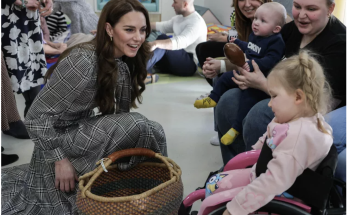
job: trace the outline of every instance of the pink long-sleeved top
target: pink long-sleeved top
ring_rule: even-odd
[[[256,164],[252,167],[251,174],[251,183],[235,196],[232,201],[227,204],[228,211],[233,215],[246,215],[260,208],[268,203],[277,195],[281,194],[292,186],[298,176],[301,175],[306,168],[316,170],[318,166],[327,155],[333,143],[333,136],[322,132],[317,128],[318,117],[327,131],[332,134],[332,129],[325,121],[321,114],[317,114],[312,117],[303,117],[289,123],[279,124],[273,120],[268,126],[266,132],[253,147],[255,149],[261,149],[263,144],[267,144],[272,150],[273,158],[267,165],[267,171],[256,178],[255,170]]]

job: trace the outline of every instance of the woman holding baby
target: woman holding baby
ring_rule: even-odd
[[[294,0],[293,3],[292,13],[294,20],[284,26],[281,32],[285,45],[285,57],[288,58],[303,49],[307,49],[313,51],[319,55],[316,58],[321,64],[325,70],[325,74],[333,91],[332,111],[326,117],[328,122],[333,129],[333,139],[339,154],[339,163],[335,175],[345,181],[345,167],[340,166],[345,164],[345,143],[346,129],[345,131],[346,99],[346,27],[337,18],[332,15],[335,7],[335,0]],[[220,99],[215,112],[215,117],[219,139],[230,129],[230,122],[236,118],[238,105],[236,103],[241,94],[242,90],[249,88],[258,89],[268,94],[266,76],[258,69],[258,65],[254,64],[255,71],[251,73],[236,67],[226,62],[226,71],[237,69],[241,75],[234,73],[234,82],[238,84],[240,89],[232,89],[226,92]],[[266,99],[256,104],[250,111],[243,121],[243,135],[239,135],[232,145],[227,146],[220,144],[224,165],[237,154],[250,149],[253,144],[257,142],[258,138],[264,133],[268,123],[273,119],[274,115],[268,105],[270,99]],[[219,74],[221,69],[221,62],[217,60],[212,60],[205,63],[203,67],[203,72],[206,77],[213,78]],[[252,11],[262,4],[259,0],[245,0],[243,1],[236,1],[238,5],[237,9],[241,11],[245,17],[252,19],[253,14],[250,18],[246,12]]]

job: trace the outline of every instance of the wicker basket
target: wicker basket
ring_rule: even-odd
[[[79,189],[76,202],[79,214],[110,214],[141,215],[149,214],[158,215],[166,215],[177,214],[183,197],[183,185],[181,179],[181,169],[175,162],[168,158],[154,152],[148,149],[140,148],[134,148],[116,152],[109,156],[102,162],[97,162],[101,164],[98,168],[84,175],[79,178]],[[160,159],[163,163],[142,163],[127,171],[119,171],[116,165],[109,165],[118,159],[130,156],[144,156]]]

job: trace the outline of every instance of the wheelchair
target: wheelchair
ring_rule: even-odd
[[[282,197],[276,197],[270,202],[252,214],[268,214],[291,215],[339,215],[346,214],[346,183],[333,177],[337,164],[337,150],[333,144],[325,159],[321,162],[316,171],[306,169],[296,180],[292,187],[285,192],[303,201],[301,202]],[[262,171],[261,173],[266,172],[268,162],[273,158],[271,149],[265,144],[261,150],[254,150],[242,153],[230,160],[222,170],[225,171],[250,167],[257,162],[257,169]],[[205,184],[204,187],[197,188],[197,190],[188,195],[183,201],[179,210],[178,215],[197,215],[197,211],[191,211],[192,206],[195,201],[200,200],[204,201],[205,195]],[[203,211],[203,215],[222,215],[226,208],[226,204],[232,199],[227,199],[223,203],[207,208]],[[211,176],[219,173],[217,172],[211,172],[206,181],[208,181]]]

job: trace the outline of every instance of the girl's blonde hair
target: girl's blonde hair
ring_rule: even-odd
[[[330,110],[331,98],[331,90],[330,86],[325,77],[323,69],[316,59],[314,58],[314,54],[306,50],[302,50],[298,55],[295,55],[283,61],[282,61],[273,68],[269,75],[275,76],[282,86],[289,92],[293,92],[298,89],[301,89],[304,93],[306,98],[306,102],[315,113],[326,114]],[[322,123],[318,117],[318,129],[324,133],[332,135],[324,128]]]

